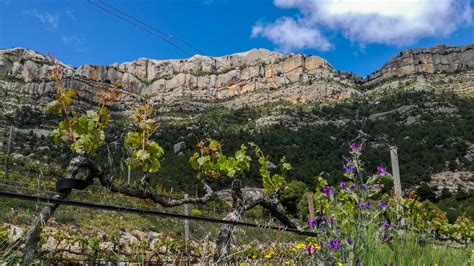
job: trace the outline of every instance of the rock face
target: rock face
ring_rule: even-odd
[[[311,101],[315,99],[330,98],[338,99],[345,98],[358,93],[355,89],[355,83],[349,74],[341,74],[334,70],[329,63],[320,57],[297,54],[284,55],[261,49],[255,49],[250,51],[222,57],[211,57],[197,55],[185,60],[162,60],[140,59],[133,62],[103,66],[85,65],[76,69],[62,64],[64,84],[76,88],[84,102],[94,102],[101,91],[114,88],[114,84],[121,83],[126,96],[125,105],[133,103],[136,97],[145,96],[150,98],[164,110],[201,110],[212,107],[238,108],[276,101],[288,101],[294,103]],[[0,87],[6,91],[37,96],[51,96],[55,90],[50,77],[53,66],[45,56],[30,50],[18,48],[0,51]]]
[[[387,63],[378,71],[368,76],[366,80],[362,84],[366,87],[371,87],[391,78],[397,78],[422,73],[432,74],[437,73],[454,73],[471,69],[474,69],[474,44],[460,47],[452,47],[444,45],[440,45],[429,49],[413,49],[402,52]]]
[[[262,49],[255,49],[245,52],[219,57],[213,57],[197,55],[185,60],[155,60],[142,58],[132,62],[114,64],[107,66],[84,65],[78,68],[73,68],[61,63],[64,85],[75,88],[83,105],[89,105],[97,102],[101,93],[115,88],[123,91],[123,101],[114,105],[114,111],[125,111],[141,97],[151,98],[161,112],[172,111],[197,111],[222,107],[235,109],[247,106],[255,106],[271,102],[284,101],[295,103],[302,103],[325,99],[339,100],[360,94],[365,89],[381,86],[396,77],[399,78],[422,74],[456,73],[462,71],[471,73],[474,68],[474,44],[461,47],[438,46],[434,48],[409,50],[401,53],[376,72],[365,79],[348,72],[337,71],[322,57],[299,54],[290,54],[286,55]],[[55,89],[50,73],[54,67],[47,57],[36,52],[21,48],[0,50],[0,89],[9,100],[4,102],[4,110],[23,104],[43,106],[53,97]]]
[[[451,193],[455,194],[459,191],[462,191],[466,193],[474,193],[474,172],[464,171],[456,172],[452,172],[446,171],[433,175],[428,185],[433,188],[438,197],[440,196],[443,188],[447,189]]]

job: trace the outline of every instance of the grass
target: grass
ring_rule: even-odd
[[[397,254],[386,245],[384,245],[370,252],[365,261],[365,265],[381,265],[393,263],[393,265],[401,266],[406,265],[414,266],[433,265],[450,265],[454,266],[471,265],[474,261],[472,261],[471,254],[474,247],[458,248],[454,248],[448,243],[444,245],[430,244],[432,245],[419,245],[412,242],[407,242],[401,250],[401,254]]]

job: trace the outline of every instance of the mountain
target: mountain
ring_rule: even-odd
[[[446,74],[454,74],[462,72],[464,76],[470,77],[474,68],[474,44],[461,47],[438,46],[432,49],[416,49],[402,52],[386,64],[378,71],[365,78],[346,72],[337,71],[322,57],[299,54],[290,54],[286,55],[262,49],[257,49],[221,57],[213,57],[197,55],[185,60],[155,60],[142,58],[132,62],[114,64],[107,66],[83,65],[76,69],[63,64],[64,82],[80,91],[80,95],[86,102],[93,102],[94,92],[100,89],[108,89],[118,82],[126,84],[125,90],[131,103],[136,96],[148,96],[159,106],[160,111],[177,110],[199,111],[211,108],[225,107],[233,109],[279,101],[287,101],[293,103],[303,103],[323,99],[345,99],[359,94],[368,89],[375,90],[382,87],[397,86],[392,80],[400,81],[422,74],[430,76],[429,84],[442,81]],[[54,91],[50,76],[53,67],[46,56],[23,48],[0,50],[0,75],[3,81],[1,86],[7,90],[37,96],[43,96]],[[445,89],[451,89],[453,85],[448,85]],[[126,105],[120,109],[127,109]]]
[[[401,52],[377,71],[366,77],[361,77],[349,72],[336,70],[322,57],[302,54],[283,54],[260,49],[219,57],[197,55],[185,60],[156,60],[142,58],[132,62],[116,63],[109,66],[84,65],[76,68],[60,63],[63,73],[62,82],[78,92],[78,109],[94,108],[102,92],[114,89],[122,91],[123,100],[110,105],[115,122],[109,129],[108,147],[97,156],[107,167],[123,176],[125,169],[122,161],[127,155],[123,148],[123,130],[129,126],[126,119],[134,105],[147,99],[153,103],[156,117],[161,121],[161,128],[155,137],[168,151],[156,181],[164,187],[189,184],[184,190],[193,191],[194,173],[187,164],[187,158],[192,152],[197,139],[211,137],[222,140],[228,152],[245,142],[256,141],[274,159],[285,155],[295,168],[289,180],[301,180],[311,187],[315,176],[323,171],[330,174],[331,183],[341,179],[342,158],[349,142],[365,140],[367,168],[372,170],[378,164],[390,165],[388,146],[395,145],[399,148],[402,182],[405,189],[416,188],[427,198],[452,206],[451,194],[457,194],[459,201],[471,200],[474,187],[474,43],[460,47],[439,46],[426,49],[414,49]],[[50,165],[62,166],[70,157],[64,148],[53,146],[47,135],[59,119],[43,112],[46,104],[54,98],[55,88],[51,76],[53,65],[45,55],[23,48],[0,50],[0,92],[3,97],[0,113],[2,129],[14,124],[15,129],[13,149],[16,173],[22,174],[24,165],[34,163],[43,173],[58,177],[62,170]],[[178,172],[180,177],[170,180]]]

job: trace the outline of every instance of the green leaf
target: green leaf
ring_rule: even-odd
[[[207,156],[201,157],[197,159],[198,164],[201,166],[202,166],[207,162],[211,159],[210,158],[208,154]]]
[[[158,171],[160,169],[161,165],[158,159],[157,158],[153,158],[151,161],[149,172],[153,173]]]
[[[136,154],[136,158],[139,160],[144,161],[148,159],[149,157],[150,159],[150,155],[147,151],[140,149]]]
[[[138,132],[129,132],[126,137],[125,140],[125,146],[128,148],[139,147],[141,143],[141,134]]]
[[[60,114],[62,112],[62,108],[61,103],[57,100],[56,100],[49,102],[47,105],[47,110],[49,113],[56,114]]]
[[[199,158],[199,154],[200,153],[196,152],[189,158],[189,164],[190,162],[191,166],[194,170],[198,170],[199,168],[199,162],[198,164],[197,159]]]

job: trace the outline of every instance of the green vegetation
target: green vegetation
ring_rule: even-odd
[[[192,149],[199,140],[211,137],[221,142],[225,153],[239,149],[240,145],[249,141],[255,142],[271,156],[269,160],[275,162],[284,156],[293,167],[286,179],[303,181],[310,189],[315,186],[313,175],[323,172],[329,174],[329,184],[336,184],[342,177],[338,174],[343,164],[336,158],[342,158],[345,145],[355,138],[364,139],[370,144],[364,147],[363,159],[368,162],[367,169],[374,169],[378,164],[390,165],[388,145],[398,146],[403,189],[407,190],[429,180],[431,175],[446,170],[474,170],[474,164],[464,157],[468,152],[468,147],[474,143],[474,100],[449,93],[437,93],[429,91],[399,91],[391,93],[369,95],[342,102],[321,102],[298,105],[282,102],[233,110],[223,108],[209,111],[192,116],[188,113],[172,113],[168,115],[190,116],[183,122],[162,124],[151,138],[162,146],[165,152],[161,162],[161,168],[152,181],[168,188],[180,186],[185,192],[194,192],[198,181],[194,177],[195,173],[186,160],[192,153]],[[112,115],[112,122],[105,130],[107,149],[99,149],[96,159],[100,164],[112,169],[117,177],[126,179],[127,167],[122,160],[129,157],[123,146],[125,136],[119,133],[131,127],[124,118]],[[15,134],[13,152],[29,155],[30,159],[64,166],[73,155],[54,145],[49,138],[32,134]],[[16,112],[4,114],[5,121],[13,123],[17,128],[32,128],[46,121],[48,127],[59,120],[30,107],[19,107]],[[474,218],[474,212],[468,203],[472,201],[472,191],[461,200],[454,195],[440,199],[433,199],[429,190],[426,194],[421,196],[434,201],[440,200],[439,207],[448,212],[448,216],[451,220],[464,211]],[[293,119],[272,125],[257,125],[256,119],[270,115],[288,115]],[[245,185],[261,185],[256,171],[246,176]],[[173,144],[183,140],[188,148],[180,154],[172,154]],[[378,120],[366,119],[371,115],[388,112]],[[140,172],[132,171],[132,183],[141,177]],[[413,106],[406,112],[391,111],[405,106]],[[446,107],[453,109],[453,113],[436,111]],[[416,117],[415,123],[407,123],[407,116]],[[230,181],[224,178],[222,185]],[[178,184],[188,184],[185,188]],[[154,113],[157,117],[163,114]]]

